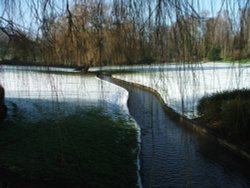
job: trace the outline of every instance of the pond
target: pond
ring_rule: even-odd
[[[168,117],[156,96],[151,93],[128,84],[117,82],[111,79],[110,81],[120,85],[129,91],[129,99],[128,103],[130,114],[133,116],[140,127],[141,139],[141,150],[140,155],[141,173],[141,181],[144,188],[159,187],[159,188],[172,187],[208,187],[206,188],[215,187],[230,187],[234,188],[250,186],[250,165],[248,161],[244,160],[230,152],[219,144],[206,136],[198,134],[187,127],[179,125]]]
[[[6,92],[6,104],[8,108],[8,114],[6,120],[1,124],[0,131],[0,186],[8,187],[100,187],[104,185],[107,187],[135,187],[137,183],[137,128],[135,123],[128,114],[127,104],[128,92],[124,89],[109,83],[100,80],[93,76],[82,75],[71,71],[68,69],[61,69],[13,66],[2,66],[0,70],[1,73],[0,82],[4,87]]]
[[[159,101],[152,94],[125,84],[120,87],[98,79],[93,76],[82,75],[68,69],[24,67],[2,66],[1,71],[0,83],[6,88],[6,103],[9,109],[8,116],[0,130],[0,185],[8,185],[2,187],[38,187],[77,187],[81,186],[90,187],[135,187],[141,182],[144,187],[250,187],[249,173],[250,165],[208,138],[199,135],[175,123],[165,114]],[[138,71],[137,73],[115,74],[118,78],[143,84],[156,89],[160,92],[166,102],[177,111],[181,111],[183,99],[186,115],[194,116],[197,99],[203,95],[217,90],[248,87],[249,67],[234,67],[228,64],[173,65],[125,67],[126,71]],[[137,139],[138,133],[137,125],[130,115],[135,119],[140,128],[139,136],[140,152],[140,163],[137,163],[138,151]],[[140,164],[140,179],[137,173],[137,164]]]
[[[150,66],[133,67],[132,70],[137,72],[135,72],[124,74],[115,74],[114,77],[127,81],[144,85],[152,88],[158,91],[164,100],[166,104],[178,112],[182,113],[190,118],[197,117],[196,108],[198,100],[205,95],[226,90],[229,90],[243,88],[250,88],[250,64],[214,63],[197,63],[195,64],[163,64],[150,67]],[[123,70],[129,70],[128,67],[124,67]]]

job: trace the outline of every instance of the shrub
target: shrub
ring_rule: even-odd
[[[223,103],[222,106],[221,114],[221,118],[223,126],[227,131],[230,135],[236,134],[237,135],[241,135],[248,136],[250,132],[250,99],[248,100],[241,100],[235,99]]]
[[[203,116],[204,119],[210,121],[217,121],[221,119],[222,105],[222,103],[224,103],[227,101],[236,99],[241,100],[250,100],[250,89],[242,89],[240,90],[226,91],[212,94],[204,97],[198,102],[197,109],[199,115],[202,116]]]
[[[206,96],[208,97],[203,97],[199,102],[197,108],[198,114],[204,118],[206,120],[210,121],[219,119],[220,109],[220,101],[215,100],[215,99],[210,96]]]
[[[221,50],[218,48],[211,48],[208,53],[207,56],[208,60],[211,61],[216,61],[221,59],[220,54]]]
[[[198,113],[203,119],[209,123],[216,122],[220,124],[220,128],[222,128],[224,134],[231,138],[248,138],[250,135],[250,89],[243,89],[241,90],[227,91],[210,95],[211,96],[206,96],[202,98],[199,102],[197,107]]]

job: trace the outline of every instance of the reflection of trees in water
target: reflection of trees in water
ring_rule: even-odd
[[[198,101],[203,96],[222,91],[246,88],[249,88],[249,77],[250,69],[248,65],[239,64],[217,63],[210,63],[180,64],[176,64],[160,65],[152,66],[148,69],[143,67],[139,73],[121,74],[112,75],[116,78],[131,82],[140,84],[157,90],[163,99],[165,103],[176,111],[185,115],[191,118],[197,117],[197,113],[196,109]]]
[[[242,184],[246,185],[250,183],[240,178],[245,177],[249,177],[246,163],[218,144],[213,138],[197,134],[197,132],[185,126],[178,125],[166,115],[162,106],[158,99],[153,95],[151,93],[124,83],[118,82],[119,85],[126,88],[129,92],[131,97],[128,104],[130,112],[140,126],[141,136],[141,153],[140,157],[141,167],[141,173],[142,183],[144,187],[151,187],[155,186],[166,187],[199,186],[201,185],[209,187],[223,187],[228,180],[232,186],[242,183]]]

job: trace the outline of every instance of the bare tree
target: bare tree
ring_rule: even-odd
[[[220,48],[222,57],[232,56],[236,53],[242,54],[239,57],[246,57],[249,53],[249,0],[244,0],[240,2],[236,1],[231,2],[223,1],[216,17],[207,17],[203,10],[199,13],[199,1],[173,0],[156,0],[152,1],[146,0],[115,0],[111,1],[99,0],[92,1],[88,0],[80,0],[74,1],[64,0],[59,3],[51,0],[42,1],[19,1],[15,0],[9,1],[5,0],[1,0],[2,10],[0,18],[0,29],[9,39],[19,50],[11,50],[7,52],[14,57],[20,57],[23,61],[27,61],[22,54],[34,52],[34,44],[36,47],[35,54],[29,55],[34,58],[27,58],[31,61],[39,61],[48,64],[55,64],[85,66],[112,64],[157,62],[176,61],[197,61],[206,57],[207,53],[211,48],[216,47]],[[25,7],[32,16],[30,28],[21,22],[18,25],[15,15],[20,15],[18,20],[25,20],[25,13],[22,7]],[[30,29],[34,24],[36,29],[29,33]],[[15,30],[15,40],[12,34]],[[234,15],[240,13],[239,17]],[[239,25],[239,30],[235,29]]]

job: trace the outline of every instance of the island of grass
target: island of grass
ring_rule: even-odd
[[[200,114],[200,119],[202,123],[206,124],[213,134],[220,138],[227,140],[232,143],[247,151],[250,151],[250,89],[242,89],[238,90],[226,91],[209,95],[202,98],[199,102],[197,108],[199,116]]]
[[[92,187],[98,188],[137,187],[137,131],[134,122],[126,118],[113,118],[106,114],[102,109],[93,107],[93,108],[81,111],[81,117],[71,115],[59,121],[50,121],[39,122],[32,125],[22,125],[22,121],[17,125],[7,121],[0,129],[0,146],[1,150],[0,161],[0,186],[13,188],[22,187],[30,188],[33,187]]]

